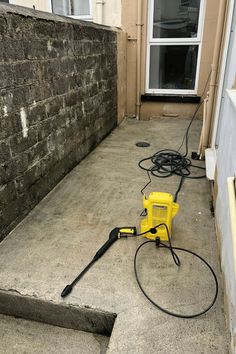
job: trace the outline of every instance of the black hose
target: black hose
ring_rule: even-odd
[[[198,258],[199,259],[207,266],[211,273],[214,279],[215,283],[215,291],[214,296],[209,306],[203,310],[197,313],[188,315],[181,314],[170,311],[162,307],[158,304],[147,294],[142,285],[139,278],[137,268],[137,260],[138,254],[140,250],[145,244],[150,243],[156,243],[156,241],[153,241],[149,240],[151,241],[146,241],[140,245],[136,251],[134,259],[134,267],[135,277],[140,289],[146,298],[157,308],[163,312],[169,315],[179,318],[187,318],[185,319],[195,318],[200,316],[204,314],[210,310],[214,304],[217,298],[218,294],[218,283],[216,275],[214,271],[207,261],[200,256],[194,252],[183,248],[177,247],[172,247],[171,243],[170,246],[166,245],[161,242],[158,243],[158,247],[163,248],[169,249],[171,252],[173,257],[173,251],[176,256],[175,250],[176,250],[188,253]],[[181,264],[177,264],[178,266]]]

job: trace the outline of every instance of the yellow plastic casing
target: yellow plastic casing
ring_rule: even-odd
[[[123,228],[119,228],[119,233],[118,238],[122,237],[124,235],[135,235],[136,233],[136,227],[121,227]]]
[[[170,237],[171,237],[172,219],[175,217],[179,210],[179,204],[173,201],[173,197],[170,193],[156,192],[152,192],[147,199],[144,195],[143,201],[143,205],[147,212],[147,217],[141,221],[140,228],[141,233],[145,232],[151,228],[153,228],[158,225],[163,223],[166,224],[169,230]],[[161,241],[168,241],[168,236],[167,231],[164,225],[157,228],[157,234],[148,233],[143,236],[149,239],[154,240],[158,237],[160,237]]]

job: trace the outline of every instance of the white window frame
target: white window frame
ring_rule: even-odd
[[[89,0],[89,15],[66,15],[64,16],[69,17],[71,18],[84,20],[88,21],[92,21],[93,20],[92,11],[92,0]],[[51,13],[53,8],[52,4],[52,0],[50,0],[51,8]]]
[[[199,10],[198,30],[197,37],[191,38],[153,38],[153,30],[154,0],[149,0],[148,5],[148,19],[147,42],[146,69],[146,93],[155,94],[186,95],[190,95],[197,94],[198,83],[199,79],[200,65],[202,45],[202,39],[204,24],[206,0],[201,0],[200,11]],[[172,45],[198,45],[198,55],[196,71],[195,86],[193,90],[169,89],[149,89],[149,81],[150,59],[150,47],[154,45],[160,46],[165,45],[165,46]]]

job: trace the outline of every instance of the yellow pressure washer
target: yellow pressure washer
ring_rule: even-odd
[[[158,228],[158,236],[161,241],[169,241],[169,237],[167,233],[167,228],[171,237],[172,224],[172,220],[177,214],[179,210],[179,204],[173,201],[173,197],[171,194],[162,192],[152,192],[147,199],[145,195],[143,197],[143,206],[147,213],[147,217],[141,221],[140,228],[141,234],[144,234],[145,237],[152,240],[156,240],[156,235],[148,231],[157,225],[164,224]]]
[[[82,277],[98,259],[102,257],[105,252],[112,246],[112,244],[120,238],[129,237],[133,237],[141,235],[149,239],[154,240],[157,238],[157,227],[158,229],[158,238],[162,241],[170,241],[171,232],[172,224],[172,220],[177,213],[179,209],[179,204],[173,202],[173,197],[170,193],[156,192],[150,193],[148,200],[144,195],[143,203],[145,208],[147,212],[147,217],[141,221],[141,228],[140,226],[141,233],[137,235],[137,231],[136,227],[117,227],[113,229],[110,233],[109,238],[101,248],[97,252],[91,261],[77,277],[73,281],[71,284],[66,285],[61,294],[61,297],[65,297],[72,291],[73,287]]]

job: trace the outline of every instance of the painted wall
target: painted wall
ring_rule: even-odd
[[[216,224],[218,232],[220,244],[222,269],[224,277],[226,299],[229,312],[229,322],[232,338],[232,349],[234,354],[236,351],[236,275],[234,271],[234,265],[236,261],[234,256],[235,252],[233,248],[231,224],[230,223],[230,216],[227,183],[227,177],[236,176],[236,90],[231,88],[233,88],[236,75],[236,11],[234,17],[234,23],[231,34],[231,39],[229,48],[228,57],[225,73],[225,79],[224,89],[221,101],[221,113],[219,118],[217,140],[217,147],[216,151],[217,159],[216,165],[217,175],[216,182],[217,186],[215,196],[215,204]]]
[[[92,16],[93,20],[92,21],[96,23],[98,22],[97,3],[99,3],[103,2],[103,24],[110,26],[114,26],[119,27],[121,26],[121,0],[92,0]],[[51,12],[52,10],[51,4],[51,0],[10,0],[10,3],[16,5],[23,6],[31,8],[35,7],[36,10]]]
[[[229,314],[229,322],[232,338],[232,345],[235,354],[236,350],[236,275],[234,271],[234,262],[236,262],[234,258],[235,251],[233,247],[232,235],[230,216],[227,183],[227,177],[234,176],[236,175],[236,160],[235,156],[236,148],[236,95],[234,102],[230,99],[228,92],[226,95],[224,112],[225,118],[222,124],[220,135],[219,145],[217,153],[217,179],[218,191],[216,201],[216,220],[217,228],[220,240],[221,250],[221,258],[222,270],[224,275],[226,294],[226,298]]]
[[[121,27],[121,0],[103,0],[103,24],[111,26]],[[100,0],[93,0],[93,21],[97,23],[97,1],[102,1]]]
[[[33,5],[34,6],[36,10],[44,11],[49,12],[51,12],[51,4],[50,0],[9,0],[10,3],[14,5],[22,6],[26,7],[33,8]]]

